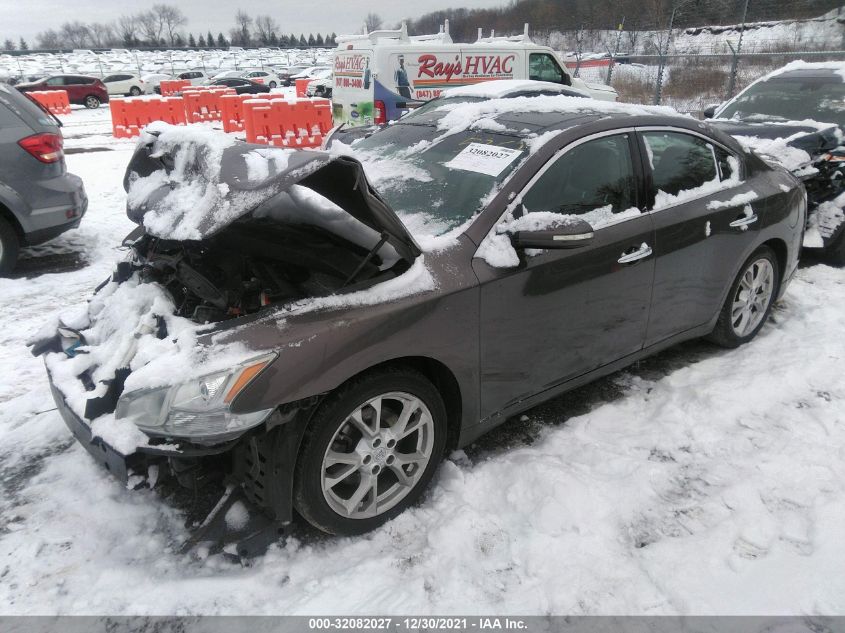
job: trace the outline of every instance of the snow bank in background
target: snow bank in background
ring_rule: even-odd
[[[809,214],[808,225],[805,233],[803,245],[809,248],[824,248],[824,239],[831,238],[845,220],[845,192],[832,200],[826,201],[819,205],[817,209]]]

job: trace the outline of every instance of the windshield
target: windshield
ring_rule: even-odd
[[[718,115],[721,120],[726,118],[751,121],[759,119],[790,121],[812,120],[833,123],[845,127],[845,84],[837,75],[829,78],[807,77],[775,78],[753,85],[726,106]]]
[[[368,177],[376,189],[400,217],[412,234],[439,235],[463,224],[483,208],[500,188],[502,183],[527,155],[528,149],[522,137],[476,130],[470,130],[439,136],[435,128],[427,125],[394,124],[354,144],[354,154],[363,163]]]

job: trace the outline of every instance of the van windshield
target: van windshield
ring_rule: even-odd
[[[364,165],[368,177],[373,185],[414,235],[440,235],[463,224],[484,208],[499,190],[503,182],[528,155],[528,147],[522,137],[479,130],[468,130],[446,135],[429,125],[394,124],[354,144],[354,154]]]

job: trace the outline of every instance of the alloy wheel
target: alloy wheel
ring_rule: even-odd
[[[341,423],[334,435],[323,457],[321,482],[324,498],[333,511],[346,518],[361,519],[377,516],[391,509],[412,491],[424,473],[431,458],[434,445],[434,422],[426,404],[414,395],[404,392],[389,392],[372,398],[355,408]]]
[[[95,96],[90,96],[85,98],[85,106],[90,109],[94,109],[99,108],[100,102]]]
[[[744,337],[751,333],[758,327],[765,315],[774,292],[774,270],[770,261],[765,258],[760,258],[751,263],[743,273],[733,299],[731,310],[731,325],[735,334],[740,337]]]

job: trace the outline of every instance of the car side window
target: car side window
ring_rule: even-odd
[[[739,177],[738,171],[740,165],[739,160],[732,154],[723,148],[716,146],[715,152],[720,178],[723,181]]]
[[[65,85],[65,77],[55,77],[48,79],[45,83],[50,86],[60,86]]]
[[[719,178],[712,144],[699,137],[688,134],[668,132],[646,132],[642,135],[645,143],[652,172],[653,187],[656,193],[662,192],[674,196],[682,192],[694,189]]]
[[[553,162],[522,198],[524,212],[547,211],[571,215],[585,215],[587,221],[606,221],[613,215],[636,207],[636,182],[627,134],[618,134],[585,142],[567,151]]]
[[[564,74],[557,62],[552,56],[546,53],[532,53],[529,57],[529,79],[534,80],[551,82],[565,85]]]
[[[107,83],[114,82],[122,80],[122,76],[118,75],[111,75],[104,78],[102,82]]]

